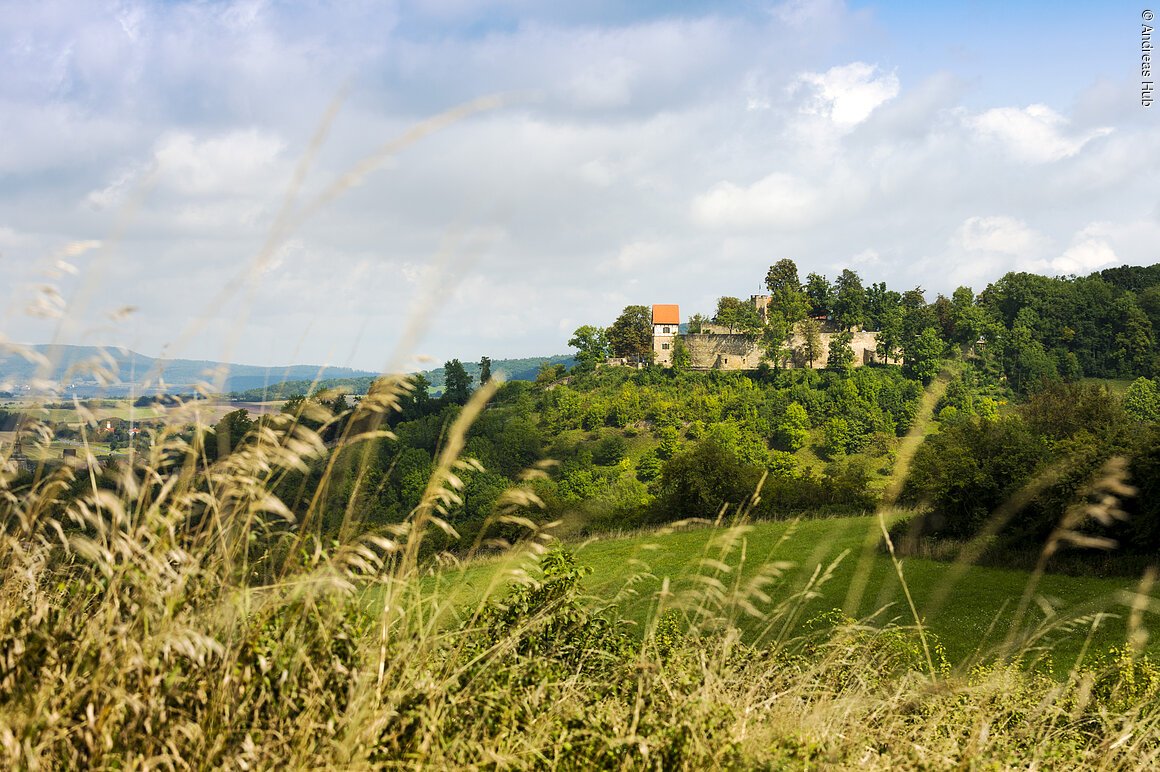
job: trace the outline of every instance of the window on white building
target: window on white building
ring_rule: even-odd
[[[662,344],[662,350],[667,350],[670,348],[670,344],[666,343]]]

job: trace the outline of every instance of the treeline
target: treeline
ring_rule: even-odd
[[[297,380],[281,382],[264,387],[232,392],[229,396],[232,401],[268,401],[304,397],[320,390],[344,389],[351,394],[366,394],[378,376],[331,379],[320,381]],[[575,359],[568,355],[555,355],[547,357],[513,358],[492,360],[486,356],[479,362],[462,362],[462,366],[472,385],[479,384],[483,359],[488,360],[490,369],[497,374],[502,373],[505,380],[534,381],[545,362],[551,365],[562,365],[567,368],[575,364]],[[437,395],[445,391],[447,363],[442,367],[415,374],[424,378],[428,389]]]
[[[771,367],[782,367],[792,360],[814,362],[820,324],[830,324],[841,330],[860,328],[878,332],[878,356],[888,360],[900,358],[907,375],[927,382],[937,373],[939,359],[954,347],[961,353],[974,353],[986,359],[1017,393],[1025,394],[1042,383],[1086,377],[1122,378],[1160,375],[1160,351],[1156,343],[1160,325],[1160,264],[1147,267],[1122,266],[1085,277],[1048,277],[1025,273],[1009,273],[977,294],[969,287],[959,287],[948,297],[940,294],[929,304],[921,286],[900,293],[881,282],[866,284],[858,273],[846,268],[831,282],[826,276],[810,272],[803,283],[793,260],[784,259],[771,266],[764,281],[770,298],[763,308],[747,300],[723,295],[713,315],[690,315],[687,330],[696,332],[709,322],[760,340]],[[577,329],[569,343],[578,350],[577,360],[589,369],[611,356],[647,361],[652,358],[651,319],[646,306],[627,306],[609,327],[586,325]],[[831,369],[850,366],[849,338],[839,337],[831,347]],[[688,361],[675,349],[672,363],[679,368]]]
[[[1153,380],[1138,377],[1122,397],[1099,383],[1047,383],[1011,412],[980,414],[970,408],[970,387],[959,380],[949,389],[940,413],[941,431],[926,440],[914,457],[903,499],[927,505],[925,513],[896,532],[913,549],[924,540],[945,539],[960,542],[984,538],[984,559],[994,563],[1031,567],[1046,546],[1052,553],[1065,546],[1085,564],[1102,563],[1105,570],[1133,572],[1140,562],[1154,563],[1160,555],[1160,386]],[[1116,550],[1103,559],[1099,554],[1114,546]]]

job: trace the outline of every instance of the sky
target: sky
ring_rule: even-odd
[[[1160,263],[1160,104],[1140,104],[1143,3],[734,1],[717,3],[576,1],[220,2],[0,1],[0,332],[11,342],[121,345],[145,354],[271,365],[326,364],[372,370],[426,368],[445,360],[537,356],[565,352],[574,328],[610,324],[627,304],[678,303],[684,316],[713,312],[718,296],[759,293],[768,267],[783,257],[832,279],[846,267],[900,291],[922,286],[929,301],[964,284],[978,291],[1009,270],[1080,276],[1111,265]]]

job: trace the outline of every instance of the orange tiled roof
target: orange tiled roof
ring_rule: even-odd
[[[653,324],[680,324],[679,306],[675,304],[655,304],[652,306]]]

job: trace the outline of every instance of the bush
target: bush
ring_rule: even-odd
[[[664,522],[689,518],[715,519],[724,505],[739,507],[754,493],[762,470],[746,464],[735,454],[712,438],[706,438],[672,457],[662,467],[657,486],[657,498],[653,508],[652,522]]]
[[[627,444],[623,437],[614,434],[601,439],[593,452],[593,459],[595,463],[606,466],[616,465],[627,454]]]

